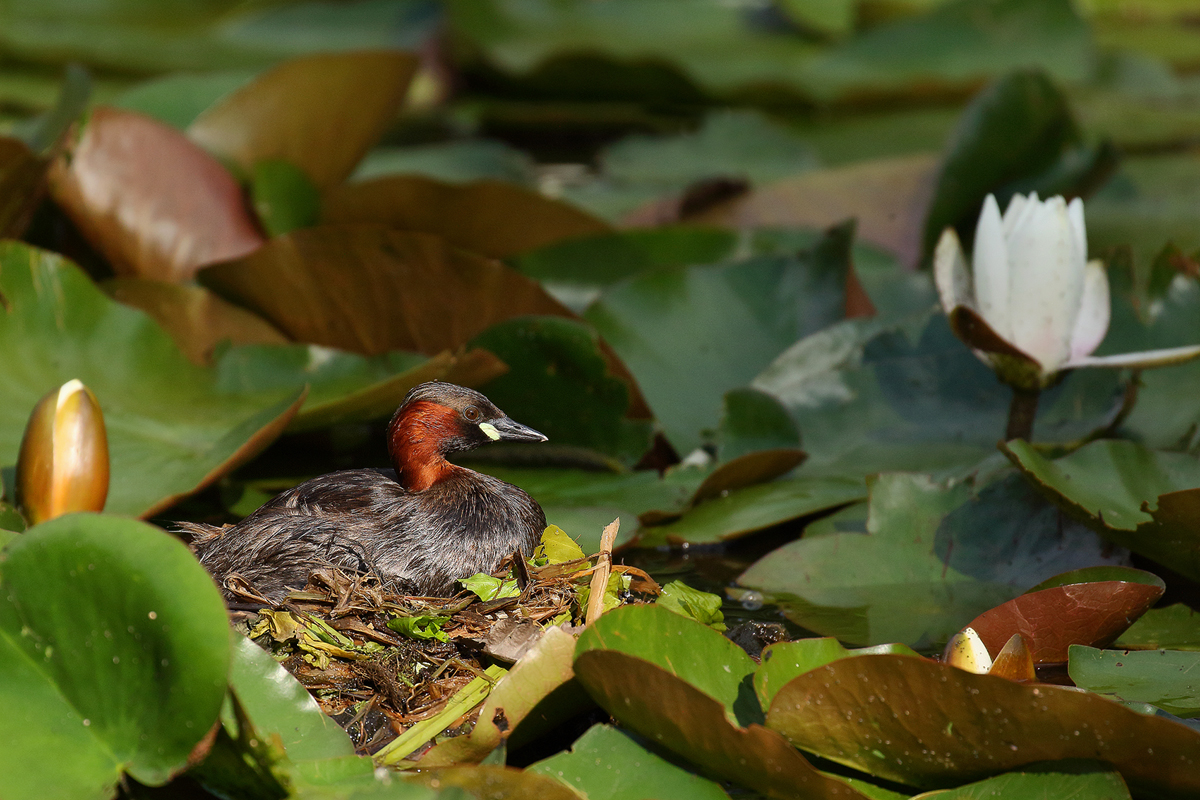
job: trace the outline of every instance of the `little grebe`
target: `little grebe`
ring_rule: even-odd
[[[388,445],[394,470],[362,469],[336,472],[309,480],[275,497],[236,525],[222,528],[194,523],[179,523],[181,531],[193,534],[192,545],[201,562],[224,588],[227,577],[237,574],[272,602],[280,602],[290,589],[303,589],[311,572],[324,566],[374,574],[395,589],[423,595],[450,593],[457,579],[492,570],[515,550],[529,558],[546,525],[543,510],[525,491],[497,479],[447,462],[445,456],[497,440],[546,441],[547,437],[510,419],[479,392],[437,381],[421,384],[410,391],[388,424]]]

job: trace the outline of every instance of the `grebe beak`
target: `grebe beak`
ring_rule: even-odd
[[[492,440],[545,442],[549,439],[543,434],[531,428],[516,422],[508,416],[479,424],[480,429]]]

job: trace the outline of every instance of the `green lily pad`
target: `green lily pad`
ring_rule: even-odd
[[[623,520],[616,546],[630,542],[637,532],[639,516],[652,511],[663,511],[676,515],[685,507],[706,475],[698,469],[674,469],[661,478],[654,470],[622,473],[589,471],[578,469],[515,469],[476,465],[488,473],[524,489],[544,508],[549,523],[559,526],[589,554],[599,551],[600,535],[603,527],[619,516]]]
[[[963,475],[993,453],[1004,431],[1012,392],[951,333],[943,314],[885,326],[871,320],[848,320],[803,339],[778,358],[750,384],[778,398],[789,408],[801,432],[803,446],[809,457],[803,469],[806,474],[857,477],[877,472],[900,470],[927,470],[938,474]],[[1107,370],[1079,370],[1042,396],[1034,434],[1039,439],[1074,441],[1107,424],[1119,408],[1121,388],[1115,374]],[[914,326],[922,326],[918,335],[910,332]]]
[[[568,2],[549,7],[519,0],[450,2],[451,21],[457,33],[477,47],[485,61],[549,93],[565,94],[564,87],[570,87],[573,96],[614,97],[668,101],[703,100],[697,85],[714,92],[732,92],[746,85],[787,84],[818,48],[798,37],[783,36],[757,25],[737,8],[696,0],[662,4],[623,0],[605,8],[596,8],[585,2]]]
[[[865,487],[861,480],[838,477],[809,476],[800,474],[795,477],[776,480],[733,490],[702,502],[686,511],[680,519],[654,528],[654,534],[672,541],[699,544],[730,540],[784,522],[837,507],[864,498]]]
[[[417,48],[437,23],[436,6],[410,0],[376,0],[347,2],[334,11],[319,3],[303,3],[280,6],[246,6],[225,0],[201,4],[146,4],[137,6],[134,14],[128,6],[108,2],[81,9],[46,4],[33,0],[23,0],[6,5],[0,24],[5,48],[41,63],[72,59],[129,73],[154,73],[170,70],[208,70],[250,66],[262,67],[292,56],[323,50]]]
[[[981,800],[996,798],[1012,800],[1034,797],[1069,797],[1075,800],[1127,800],[1130,796],[1128,789],[1119,772],[1099,762],[1077,761],[1061,761],[1031,766],[1017,772],[1011,772],[956,788],[925,793],[917,796],[921,800]]]
[[[872,654],[894,654],[920,657],[917,652],[902,644],[889,644],[853,650],[846,649],[837,639],[827,637],[804,639],[773,644],[764,649],[760,663],[753,679],[756,693],[763,708],[769,708],[776,693],[795,677],[839,659]]]
[[[1195,522],[1200,516],[1200,462],[1190,455],[1152,451],[1131,441],[1103,440],[1092,443],[1063,458],[1052,462],[1019,440],[1005,445],[1005,452],[1017,467],[1054,501],[1089,524],[1107,539],[1194,578],[1200,578],[1200,529]]]
[[[222,98],[242,88],[259,73],[255,70],[225,70],[205,73],[178,73],[163,75],[130,87],[111,100],[114,107],[145,114],[183,131],[204,111]]]
[[[1144,715],[1103,697],[1060,686],[1019,684],[997,676],[979,675],[930,660],[891,655],[868,655],[838,660],[793,679],[776,694],[767,715],[767,724],[798,747],[881,778],[923,788],[959,784],[1039,762],[1066,759],[1093,759],[1111,763],[1135,792],[1157,797],[1188,797],[1200,791],[1200,772],[1193,767],[1200,759],[1200,733],[1167,718]]]
[[[251,171],[250,192],[256,213],[268,236],[277,236],[298,228],[309,227],[316,224],[320,215],[320,195],[318,189],[300,168],[283,159],[264,159],[255,163]]]
[[[251,395],[309,386],[308,391],[300,410],[288,426],[289,431],[312,430],[338,423],[366,421],[390,416],[411,388],[425,381],[450,377],[457,361],[446,353],[430,358],[415,353],[393,352],[375,356],[363,356],[314,345],[290,344],[286,345],[246,345],[229,348],[219,355],[214,366],[219,387],[223,392]]]
[[[490,351],[510,368],[482,388],[501,409],[520,409],[520,420],[546,435],[553,444],[581,446],[619,457],[632,465],[650,445],[650,421],[626,419],[631,402],[629,385],[609,371],[608,363],[596,332],[580,322],[560,317],[529,317],[499,322],[470,341],[470,346]]]
[[[7,547],[0,569],[0,643],[4,714],[0,716],[6,746],[0,756],[0,792],[16,800],[46,796],[109,797],[124,773],[147,785],[161,785],[187,765],[188,755],[216,721],[225,693],[231,651],[224,605],[210,577],[176,538],[141,522],[102,515],[73,514],[47,522],[21,535]],[[70,749],[71,759],[61,759],[62,748]]]
[[[1149,610],[1129,628],[1114,642],[1113,647],[1120,649],[1153,649],[1166,648],[1176,650],[1200,650],[1200,613],[1180,602],[1169,606]]]
[[[552,295],[577,312],[581,312],[597,298],[605,288],[628,278],[657,269],[714,263],[731,257],[738,242],[736,234],[727,230],[689,226],[665,226],[660,228],[625,230],[569,239],[510,257],[509,262],[521,273],[540,282]]]
[[[724,398],[724,410],[719,429],[719,453],[721,460],[726,462],[755,451],[783,448],[797,448],[801,445],[799,431],[787,410],[776,398],[762,391],[747,387],[728,391]]]
[[[1058,512],[1013,474],[986,487],[976,497],[966,482],[940,484],[921,474],[884,474],[872,479],[867,533],[836,532],[792,542],[764,556],[738,578],[738,584],[768,593],[792,620],[812,630],[858,644],[901,642],[918,648],[944,642],[977,615],[1018,595],[1026,587],[1070,568],[1101,563],[1121,556],[1105,554],[1102,542],[1081,525],[1062,525]]]
[[[600,705],[626,727],[696,766],[706,775],[737,783],[771,797],[854,798],[863,796],[834,778],[823,776],[780,737],[760,725],[761,711],[749,680],[755,665],[745,652],[708,627],[656,606],[625,606],[601,617],[580,635],[574,666],[577,679]]]
[[[150,316],[175,342],[192,363],[203,365],[212,363],[215,351],[221,343],[227,341],[233,344],[282,344],[289,340],[259,316],[222,299],[209,290],[194,285],[139,278],[113,278],[102,283],[101,288],[121,303],[141,310]]]
[[[631,135],[603,149],[598,156],[600,174],[597,179],[578,186],[567,186],[563,193],[565,198],[606,218],[616,220],[650,201],[665,195],[679,195],[698,182],[717,179],[745,180],[752,185],[758,185],[810,170],[818,165],[812,147],[791,128],[783,125],[754,110],[726,110],[709,112],[697,130],[669,136]]]
[[[411,793],[415,787],[411,784],[423,783],[432,789],[440,790],[434,797],[439,798],[447,796],[462,797],[460,793],[451,793],[455,788],[462,790],[479,799],[518,797],[536,797],[542,800],[579,800],[579,795],[553,778],[529,771],[488,764],[446,768],[420,773],[404,789]],[[425,800],[427,795],[396,792],[396,800],[407,800],[411,796],[416,800]],[[370,793],[364,799],[377,796]]]
[[[528,155],[499,141],[487,139],[471,139],[433,144],[402,147],[378,147],[369,152],[359,164],[350,180],[361,181],[393,175],[419,175],[448,183],[466,183],[477,180],[492,179],[520,185],[532,185],[534,181],[534,163]]]
[[[317,760],[354,755],[354,747],[345,731],[321,711],[311,694],[264,650],[245,637],[234,635],[233,654],[230,675],[230,684],[259,733],[265,735],[278,734],[282,745],[291,761]]]
[[[914,92],[959,91],[1008,70],[1038,65],[1060,80],[1083,81],[1093,70],[1094,48],[1089,28],[1068,0],[1001,0],[982,6],[970,0],[956,0],[939,4],[926,13],[880,25],[831,49],[803,67],[803,81],[817,99],[827,102],[866,95],[883,96]]]
[[[17,243],[0,244],[0,294],[8,301],[0,317],[0,369],[6,376],[0,387],[0,464],[14,464],[28,415],[41,395],[69,380],[79,378],[95,393],[105,414],[111,464],[107,510],[120,514],[150,515],[219,478],[260,451],[282,432],[301,403],[303,392],[292,386],[251,395],[222,392],[216,372],[189,363],[168,336],[142,313],[108,299],[81,271],[60,257]]]
[[[756,665],[743,650],[711,628],[659,605],[625,606],[601,617],[580,635],[576,650],[576,659],[591,650],[618,651],[656,665],[723,703],[728,721],[742,726],[761,720],[761,710],[753,696],[750,678]]]
[[[70,63],[66,67],[61,88],[56,103],[44,113],[23,121],[14,128],[14,132],[27,143],[35,153],[46,154],[57,144],[61,142],[72,124],[81,116],[88,105],[92,92],[91,76],[85,68],[76,63]]]
[[[608,725],[596,724],[574,742],[569,752],[561,752],[531,765],[526,770],[555,778],[590,800],[615,800],[635,796],[653,797],[659,800],[727,800],[728,796],[719,784],[682,769],[641,746],[629,733]]]
[[[758,257],[730,264],[655,271],[611,288],[584,314],[631,370],[676,451],[685,454],[716,437],[724,393],[744,385],[798,338],[824,327],[842,317],[852,226],[835,229],[811,250],[793,257]]]
[[[1129,651],[1105,650],[1074,644],[1070,649],[1068,670],[1072,680],[1078,686],[1100,694],[1113,695],[1124,701],[1150,703],[1174,715],[1187,718],[1200,716],[1200,653],[1157,649]]]
[[[418,65],[414,55],[393,51],[325,53],[292,59],[262,73],[200,114],[188,127],[189,138],[249,174],[261,161],[282,160],[302,170],[317,187],[328,188],[344,180],[371,146],[379,139],[399,108]]]

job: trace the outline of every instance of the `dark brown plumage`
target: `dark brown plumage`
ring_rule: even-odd
[[[426,382],[410,391],[388,425],[388,443],[394,470],[366,469],[342,471],[315,478],[280,494],[236,525],[224,528],[180,522],[179,529],[192,535],[192,545],[201,562],[224,588],[226,579],[237,574],[268,599],[278,603],[290,589],[303,588],[311,572],[324,566],[374,574],[395,590],[429,595],[450,593],[456,580],[479,572],[489,572],[514,551],[530,556],[546,524],[542,508],[525,492],[498,479],[449,463],[444,456],[496,440],[545,441],[547,437],[510,419],[479,392],[443,382]]]

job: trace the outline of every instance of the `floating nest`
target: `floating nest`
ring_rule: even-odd
[[[541,547],[533,562],[511,557],[490,576],[476,576],[463,582],[468,588],[453,598],[398,595],[386,592],[375,577],[330,569],[313,572],[306,587],[273,605],[234,575],[225,586],[237,599],[230,604],[234,625],[268,651],[310,691],[324,712],[344,726],[360,754],[373,754],[419,724],[460,708],[464,712],[436,725],[423,740],[411,743],[414,758],[437,734],[454,735],[468,733],[491,684],[553,625],[570,629],[617,605],[653,599],[661,590],[645,571],[611,563],[610,549],[596,556],[548,563]]]

